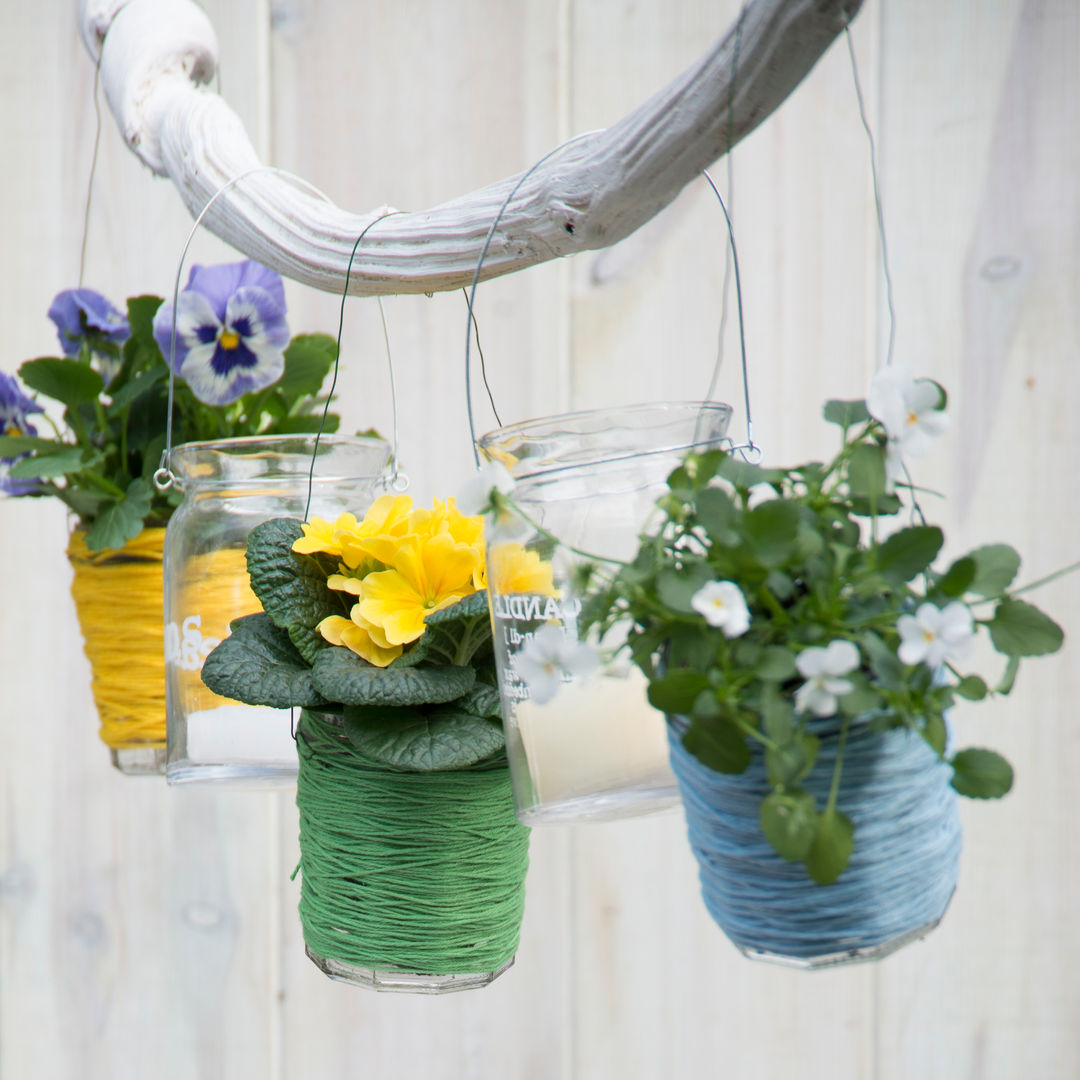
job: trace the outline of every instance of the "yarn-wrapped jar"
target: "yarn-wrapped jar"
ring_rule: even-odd
[[[810,969],[878,959],[929,933],[941,921],[958,881],[961,832],[956,795],[950,785],[951,770],[917,732],[902,728],[880,732],[865,723],[851,725],[846,741],[837,804],[853,821],[855,847],[848,866],[834,883],[821,886],[808,877],[803,863],[785,861],[766,840],[759,823],[760,802],[771,790],[761,749],[755,746],[750,766],[741,774],[721,774],[703,764],[681,744],[686,721],[669,717],[670,759],[682,793],[691,847],[698,862],[703,899],[712,918],[745,956]],[[841,727],[838,717],[810,722],[821,743],[813,770],[801,784],[824,807],[832,780]]]
[[[437,994],[486,986],[513,964],[524,907],[529,831],[515,819],[507,761],[503,755],[465,768],[431,772],[406,771],[373,760],[352,746],[338,716],[303,710],[297,730],[301,893],[299,910],[308,957],[329,977],[379,990]]]

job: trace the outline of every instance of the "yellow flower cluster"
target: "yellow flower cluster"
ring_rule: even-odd
[[[402,654],[404,647],[422,637],[427,617],[487,587],[482,517],[468,517],[458,512],[453,499],[435,500],[432,509],[414,508],[411,497],[387,495],[377,499],[362,520],[347,512],[331,523],[317,517],[302,525],[303,536],[294,542],[293,551],[303,554],[325,553],[339,560],[338,572],[328,577],[327,586],[357,598],[348,617],[330,615],[319,623],[318,630],[329,643],[346,647],[375,666],[385,667]],[[555,594],[551,565],[519,543],[500,544],[493,552],[493,569],[497,591]]]
[[[339,572],[327,578],[329,587],[357,597],[349,617],[331,616],[321,621],[317,629],[330,644],[345,646],[375,666],[386,667],[425,632],[425,618],[484,588],[483,519],[461,515],[451,499],[435,501],[432,509],[414,508],[411,497],[389,495],[378,498],[361,521],[347,512],[331,523],[316,517],[302,526],[304,534],[292,547],[297,553],[323,552],[339,559]]]

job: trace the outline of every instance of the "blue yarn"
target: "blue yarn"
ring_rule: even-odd
[[[680,742],[685,726],[674,720],[668,727],[672,766],[681,788],[691,847],[698,861],[703,898],[708,911],[727,936],[739,947],[803,961],[849,951],[872,949],[935,923],[944,913],[958,880],[961,833],[955,793],[949,785],[951,773],[918,734],[904,728],[877,734],[864,725],[853,725],[847,738],[837,805],[854,823],[855,849],[849,865],[834,884],[822,886],[809,879],[803,864],[782,859],[766,840],[759,826],[760,801],[771,789],[766,777],[763,754],[755,748],[753,760],[743,775],[718,774],[700,763]],[[824,807],[831,783],[838,741],[837,721],[833,718],[811,726],[821,740],[818,759],[802,786]]]

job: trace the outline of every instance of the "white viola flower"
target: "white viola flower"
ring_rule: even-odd
[[[826,647],[810,646],[796,656],[796,668],[807,681],[796,691],[795,704],[797,712],[809,711],[820,718],[835,714],[838,697],[848,693],[853,689],[852,681],[841,677],[856,670],[861,663],[858,647],[848,640],[836,639]]]
[[[897,627],[901,640],[898,650],[899,659],[906,664],[926,663],[930,668],[937,668],[947,660],[962,661],[969,655],[975,642],[976,631],[971,610],[962,601],[952,601],[942,609],[929,602],[920,605],[914,615],[906,614],[899,616]]]
[[[744,595],[738,586],[733,581],[709,581],[692,596],[691,601],[692,608],[703,616],[709,625],[720,628],[728,639],[743,635],[749,629],[751,618]]]
[[[495,494],[510,495],[514,489],[515,483],[514,479],[504,464],[498,461],[489,461],[479,468],[462,487],[456,497],[455,502],[459,511],[466,516],[473,516],[485,514],[492,508]]]
[[[569,638],[558,626],[549,623],[538,629],[513,658],[514,671],[526,685],[531,700],[538,705],[546,704],[553,699],[564,682],[592,674],[599,665],[599,656],[590,646]]]
[[[905,460],[925,456],[931,448],[934,440],[948,428],[949,416],[939,408],[940,390],[931,380],[915,380],[904,365],[892,365],[874,375],[866,401],[868,412],[884,426],[888,440],[886,450],[886,469],[890,490],[896,480],[902,478]]]

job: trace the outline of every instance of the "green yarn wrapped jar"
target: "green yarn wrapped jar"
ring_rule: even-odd
[[[413,772],[396,769],[368,758],[352,746],[337,718],[304,710],[298,728],[301,895],[299,910],[308,957],[330,977],[377,989],[437,994],[488,985],[514,962],[523,914],[529,831],[515,819],[508,766],[503,756],[468,767],[440,772]]]

